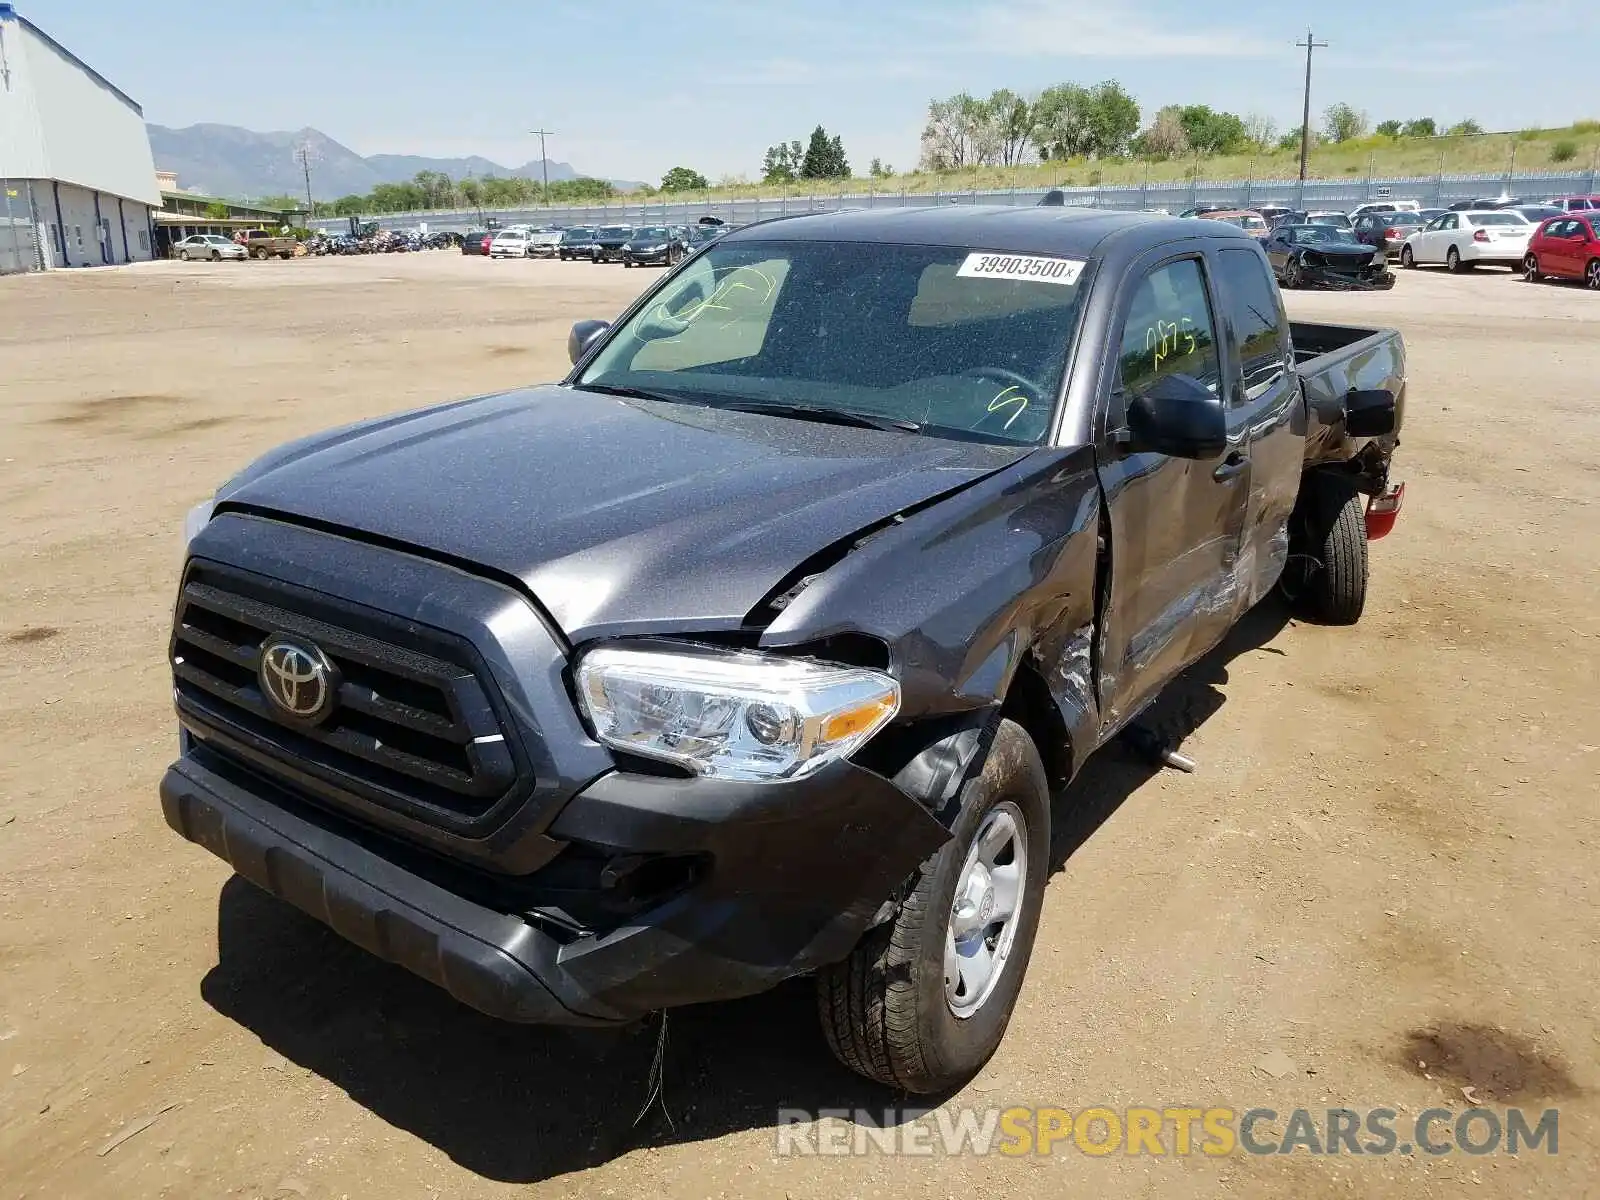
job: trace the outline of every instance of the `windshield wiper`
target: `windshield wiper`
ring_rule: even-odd
[[[593,392],[625,398],[640,399],[668,403],[691,403],[704,404],[699,400],[693,400],[679,393],[592,382],[586,382],[572,385],[574,389]]]
[[[737,401],[716,406],[748,413],[779,416],[854,427],[915,433],[923,431],[924,426],[914,421],[853,411],[790,403],[776,402]]]

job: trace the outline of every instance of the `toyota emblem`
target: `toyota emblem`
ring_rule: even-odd
[[[262,691],[270,703],[284,714],[297,720],[312,722],[319,720],[331,709],[336,689],[335,670],[321,650],[313,645],[279,637],[268,639],[262,650],[259,678]]]

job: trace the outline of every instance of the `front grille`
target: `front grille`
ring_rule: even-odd
[[[234,569],[195,561],[181,588],[170,652],[179,712],[209,728],[240,758],[291,783],[324,785],[308,789],[326,796],[328,788],[438,824],[460,827],[486,815],[518,783],[519,765],[471,647],[452,635],[363,609],[355,609]],[[315,644],[337,670],[339,682],[330,714],[314,726],[289,720],[263,695],[258,676],[264,642],[282,633]]]

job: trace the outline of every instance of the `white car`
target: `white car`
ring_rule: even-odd
[[[178,258],[187,261],[198,259],[204,260],[245,259],[248,254],[246,247],[219,235],[209,234],[195,234],[177,242],[173,248]]]
[[[1500,265],[1519,270],[1536,226],[1515,210],[1469,211],[1444,213],[1409,235],[1402,244],[1400,254],[1401,265],[1410,268],[1425,264],[1444,264],[1452,271],[1459,272],[1480,264]]]
[[[1421,206],[1419,202],[1410,200],[1393,200],[1391,201],[1378,201],[1362,204],[1350,210],[1347,215],[1352,222],[1362,215],[1368,213],[1409,212],[1420,212]]]
[[[516,257],[529,257],[530,236],[527,231],[520,229],[506,229],[496,234],[490,244],[489,255],[493,258]]]

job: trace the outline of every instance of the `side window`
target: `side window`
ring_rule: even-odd
[[[1124,325],[1119,350],[1119,370],[1123,389],[1137,391],[1158,379],[1171,375],[1187,374],[1218,395],[1220,376],[1213,321],[1199,260],[1185,258],[1154,270],[1141,282],[1135,294]]]
[[[1451,214],[1445,218],[1441,228],[1447,230],[1454,230],[1458,228],[1459,224],[1459,217],[1455,214]]]
[[[1242,396],[1233,398],[1235,403],[1253,400],[1264,394],[1280,381],[1285,372],[1284,321],[1279,296],[1268,275],[1265,262],[1250,250],[1222,250],[1218,256],[1220,276],[1234,334],[1237,338],[1242,372]]]

